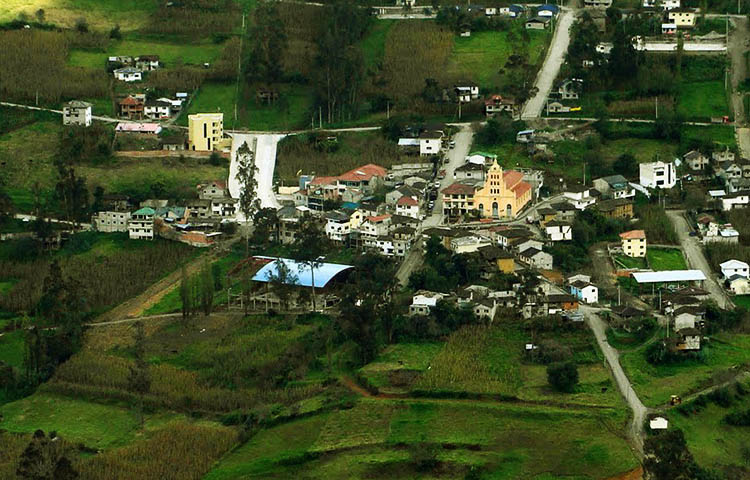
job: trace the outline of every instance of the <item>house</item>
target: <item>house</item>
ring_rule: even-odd
[[[544,4],[537,8],[537,15],[540,17],[548,17],[550,18],[555,16],[559,11],[559,7],[553,4]]]
[[[639,164],[640,174],[640,184],[647,188],[653,188],[672,189],[676,184],[677,180],[675,164],[672,162],[667,162],[655,161],[657,162],[643,163]]]
[[[551,21],[550,17],[537,16],[530,19],[526,21],[525,26],[526,29],[534,29],[541,30],[546,29],[549,25]]]
[[[344,243],[348,240],[351,231],[350,220],[350,215],[340,210],[336,210],[334,211],[326,212],[325,216],[326,222],[325,228],[324,230],[327,237],[332,241],[338,243]]]
[[[211,202],[211,212],[213,216],[225,219],[232,219],[236,216],[238,199],[227,197],[219,199],[213,199]]]
[[[113,71],[114,76],[116,80],[127,82],[134,82],[142,80],[142,70],[132,67],[123,67],[125,68],[120,68]]]
[[[735,259],[731,259],[724,262],[719,265],[722,275],[724,279],[729,279],[734,276],[740,276],[746,278],[750,278],[750,268],[747,263]]]
[[[651,430],[666,430],[668,427],[668,420],[663,417],[655,417],[649,421],[649,426]]]
[[[118,123],[115,128],[115,131],[119,133],[132,133],[154,135],[158,135],[162,131],[162,127],[160,125],[153,123]]]
[[[154,222],[155,210],[150,207],[144,207],[132,213],[127,228],[130,239],[142,239],[153,240],[154,236]]]
[[[453,175],[455,180],[476,180],[485,181],[485,168],[483,164],[469,162],[456,168]]]
[[[212,151],[221,148],[223,141],[223,113],[201,113],[188,115],[188,141],[189,149],[195,151]]]
[[[631,230],[620,234],[622,248],[624,255],[632,257],[646,257],[647,245],[645,232],[642,230]]]
[[[63,105],[63,125],[77,125],[87,127],[91,125],[92,121],[92,104],[83,101],[73,100]]]
[[[676,346],[677,349],[683,351],[691,351],[700,350],[701,338],[700,331],[694,328],[681,329],[677,334],[679,339]]]
[[[545,207],[537,209],[537,213],[539,216],[539,222],[540,226],[544,226],[548,223],[556,219],[558,213],[555,209],[548,207]]]
[[[420,211],[419,204],[416,200],[411,197],[407,196],[403,196],[396,202],[396,214],[401,215],[407,216],[412,218],[419,219],[420,215]]]
[[[528,265],[541,270],[552,270],[553,266],[553,256],[546,252],[540,250],[534,247],[529,247],[519,253],[519,259]]]
[[[594,180],[593,184],[595,189],[601,193],[602,199],[621,198],[629,198],[635,196],[635,190],[622,175],[618,174],[600,178]]]
[[[218,180],[215,180],[206,184],[201,184],[197,186],[199,198],[204,199],[218,199],[226,197],[228,193],[226,182]]]
[[[419,139],[419,150],[420,156],[437,155],[440,153],[442,142],[443,133],[438,131],[425,131],[420,134]]]
[[[633,204],[632,200],[625,198],[616,198],[602,201],[596,204],[595,209],[605,217],[615,219],[627,219],[632,218],[634,214],[633,209]]]
[[[726,284],[731,292],[736,295],[744,295],[750,293],[750,280],[743,276],[735,275],[726,280]]]
[[[516,228],[500,227],[503,230],[497,230],[498,226],[490,229],[493,234],[497,244],[505,248],[515,248],[520,244],[526,242],[531,237],[533,237],[533,233],[524,228]]]
[[[143,55],[135,58],[135,67],[143,71],[152,71],[158,69],[160,66],[159,55]]]
[[[170,118],[171,114],[172,107],[170,103],[157,100],[153,101],[147,101],[143,108],[143,114],[148,118],[156,120],[161,119],[166,119]]]
[[[542,251],[543,246],[543,242],[532,238],[521,238],[522,241],[516,242],[513,246],[517,252],[521,252],[528,248],[535,248]]]
[[[584,0],[584,6],[586,7],[599,8],[607,8],[611,7],[612,3],[612,0]]]
[[[483,187],[475,192],[473,196],[474,209],[478,210],[480,217],[505,218],[515,218],[531,200],[531,185],[523,180],[523,173],[512,170],[504,171],[495,160],[487,173]],[[445,214],[451,214],[448,210]]]
[[[518,112],[518,106],[514,98],[504,97],[498,94],[494,94],[485,100],[485,112],[486,116],[491,117],[498,113],[508,112],[513,116]]]
[[[438,301],[442,300],[447,297],[447,294],[437,292],[433,292],[425,290],[419,290],[413,295],[412,302],[409,308],[409,315],[429,315],[431,309],[435,307]]]
[[[474,193],[476,189],[475,185],[470,185],[463,183],[454,183],[442,190],[444,215],[451,216],[455,216],[462,215],[474,210]]]
[[[571,203],[577,210],[582,210],[595,203],[596,199],[590,195],[590,188],[582,185],[572,185],[565,189],[563,195],[567,201]]]
[[[705,243],[713,243],[717,242],[735,244],[739,243],[739,232],[733,228],[731,224],[721,224],[711,221],[708,225],[701,229],[704,244]],[[702,227],[704,225],[698,225]]]
[[[186,139],[182,133],[174,133],[176,134],[167,135],[160,137],[160,143],[162,150],[173,151],[180,151],[185,150]]]
[[[131,95],[129,95],[118,103],[119,116],[133,120],[134,119],[142,119],[144,115],[145,103],[144,101]]]
[[[111,233],[116,232],[128,232],[128,225],[131,215],[130,211],[100,211],[95,213],[92,219],[92,225],[95,230],[99,232]]]
[[[664,35],[672,35],[676,34],[677,30],[677,28],[676,24],[672,23],[662,23],[661,26],[661,33]]]
[[[342,187],[350,189],[356,189],[369,194],[382,185],[387,174],[387,169],[381,166],[374,164],[366,164],[348,171],[334,178],[341,192]]]
[[[457,237],[450,240],[450,250],[457,254],[477,252],[479,248],[492,245],[491,239],[477,235],[469,235],[467,236]]]
[[[709,162],[708,157],[700,152],[701,151],[692,150],[683,156],[683,160],[686,165],[692,170],[697,171],[702,171],[708,166]]]
[[[515,272],[515,263],[513,255],[506,251],[494,245],[480,246],[477,250],[480,255],[484,260],[492,263],[497,266],[497,270],[506,274]]]
[[[695,328],[696,322],[700,317],[691,311],[681,311],[680,313],[675,315],[674,322],[674,329],[676,332],[687,328]]]
[[[555,242],[572,240],[572,223],[557,220],[553,220],[545,225],[545,233],[549,240]]]
[[[546,107],[547,113],[566,113],[570,112],[571,108],[572,107],[566,106],[559,102],[551,102],[547,101]]]
[[[711,157],[713,161],[718,163],[725,162],[735,162],[735,153],[727,148],[725,150],[721,150],[712,152]]]
[[[207,219],[211,217],[211,200],[197,198],[199,199],[191,199],[186,201],[186,207],[190,213],[190,218]]]
[[[586,281],[576,280],[569,285],[570,293],[575,297],[585,303],[589,304],[598,303],[598,287]]]
[[[556,219],[562,221],[569,222],[573,221],[578,211],[571,203],[567,202],[560,202],[550,206],[557,211],[557,215]]]
[[[516,4],[511,4],[508,8],[507,14],[512,18],[516,18],[524,14],[524,7],[520,5]]]
[[[726,195],[721,198],[722,206],[722,210],[727,211],[731,210],[735,208],[741,208],[747,206],[750,202],[750,190],[743,190],[732,193]]]
[[[457,101],[461,103],[468,103],[479,98],[479,86],[475,84],[467,83],[468,84],[456,85],[454,87],[454,92],[456,96]]]
[[[402,197],[406,196],[411,198],[417,200],[421,197],[421,193],[416,189],[407,185],[403,185],[398,188],[393,190],[385,195],[386,204],[395,205]]]
[[[498,14],[497,9],[496,7],[486,7],[485,10],[485,15],[488,16],[493,16]]]
[[[674,24],[679,29],[687,29],[695,27],[696,23],[696,13],[694,10],[682,9],[671,9],[667,15],[669,22]]]
[[[552,315],[579,309],[579,304],[576,298],[568,294],[549,294],[544,300],[544,304],[548,315]]]
[[[671,10],[676,8],[680,8],[680,0],[643,0],[643,7],[647,8],[656,7],[657,4],[665,10]]]
[[[565,79],[560,85],[557,90],[557,94],[559,99],[566,100],[575,100],[579,99],[579,94],[581,83],[582,82],[571,79]]]

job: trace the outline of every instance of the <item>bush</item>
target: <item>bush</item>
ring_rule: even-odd
[[[724,417],[725,423],[735,426],[750,426],[750,409],[743,411],[735,411],[728,414]]]
[[[728,408],[733,403],[734,399],[732,395],[727,387],[723,387],[718,389],[717,389],[708,394],[708,398],[716,404],[724,408]]]
[[[549,384],[558,391],[568,393],[573,392],[579,380],[579,377],[576,363],[571,361],[550,364],[547,369],[547,375]]]

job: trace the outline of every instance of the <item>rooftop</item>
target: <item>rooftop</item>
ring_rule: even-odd
[[[354,266],[329,263],[318,263],[313,271],[308,264],[284,258],[279,258],[272,261],[260,269],[251,280],[259,282],[270,282],[275,276],[279,274],[279,265],[283,263],[289,271],[290,282],[286,283],[305,287],[309,287],[313,286],[312,278],[314,275],[314,286],[317,288],[324,288],[335,276],[344,271],[354,268]],[[273,257],[255,257],[262,259],[270,259]]]
[[[671,270],[673,271],[643,272],[632,273],[632,277],[640,284],[649,283],[666,283],[673,282],[696,281],[701,281],[706,280],[705,274],[700,270]]]

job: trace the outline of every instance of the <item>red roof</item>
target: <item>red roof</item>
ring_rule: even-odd
[[[407,196],[403,196],[397,201],[397,205],[399,205],[418,206],[418,202],[411,197]]]
[[[632,230],[630,231],[624,232],[620,234],[620,238],[625,239],[645,239],[646,237],[644,230]]]
[[[385,214],[383,215],[366,217],[366,220],[371,222],[372,223],[377,223],[381,221],[385,220],[391,217],[391,215],[389,214]]]
[[[455,183],[443,189],[442,192],[445,195],[458,195],[462,194],[467,195],[471,195],[475,192],[475,187],[473,186],[460,183]]]
[[[309,182],[309,185],[328,185],[336,183],[337,179],[337,177],[333,176],[317,176],[313,178],[313,180]]]
[[[216,187],[222,189],[226,189],[226,181],[216,180],[211,183]]]
[[[338,179],[344,181],[368,181],[373,177],[385,177],[387,173],[387,169],[378,165],[372,164],[368,164],[349,171],[339,176]]]
[[[516,198],[520,198],[522,196],[531,189],[531,185],[529,183],[525,182],[520,182],[511,189],[515,194]]]
[[[506,170],[503,174],[503,179],[506,185],[506,188],[511,189],[523,179],[523,174],[517,171],[513,170]]]
[[[137,99],[131,96],[129,96],[121,101],[120,100],[120,105],[131,105],[135,106],[143,104],[143,101]]]

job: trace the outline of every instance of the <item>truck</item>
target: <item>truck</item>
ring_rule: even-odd
[[[711,123],[716,124],[726,124],[730,123],[729,118],[729,117],[725,115],[726,116],[712,117],[711,118]]]

